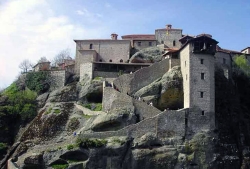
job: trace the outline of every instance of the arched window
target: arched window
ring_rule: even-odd
[[[176,46],[176,43],[174,39],[173,44],[173,46]]]
[[[123,61],[121,58],[120,62],[122,63]]]
[[[112,62],[111,58],[109,61],[110,62]]]
[[[89,49],[92,49],[93,48],[93,44],[90,44],[89,47]]]
[[[102,59],[100,59],[99,62],[102,62]]]

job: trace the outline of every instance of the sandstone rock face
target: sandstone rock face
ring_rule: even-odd
[[[156,47],[148,47],[150,48],[146,48],[139,51],[134,54],[130,59],[130,63],[135,63],[135,62],[139,63],[150,62],[157,62],[161,60],[162,58],[162,50],[160,48]]]

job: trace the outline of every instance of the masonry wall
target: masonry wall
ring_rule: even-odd
[[[131,94],[135,93],[137,91],[143,87],[151,83],[157,79],[163,76],[169,69],[169,59],[165,59],[160,62],[155,63],[149,67],[143,68],[133,73],[134,74],[123,75],[114,80],[114,84],[118,87],[120,91]]]
[[[50,80],[51,78],[50,85],[51,83],[50,88],[50,90],[54,90],[58,88],[63,87],[66,83],[66,81],[70,75],[70,73],[64,70],[58,70],[56,71],[49,71],[50,73]]]
[[[157,44],[155,40],[141,40],[143,41],[138,40],[134,40],[133,43],[133,47],[136,49],[140,50],[148,47],[155,47]],[[149,44],[151,41],[151,46]],[[140,46],[139,44],[140,41]]]
[[[124,62],[129,59],[130,51],[130,40],[83,40],[81,41],[77,41],[76,50],[90,50],[90,45],[92,44],[92,48],[91,50],[95,50],[98,54],[97,61],[101,60],[100,59],[104,62],[109,62],[110,58],[112,61],[112,62],[119,63],[122,58]]]
[[[75,66],[75,72],[78,76],[80,73],[80,65],[84,63],[91,62],[95,61],[97,57],[97,54],[95,50],[77,50],[76,53],[76,57],[75,61],[76,59]]]
[[[103,111],[109,111],[113,109],[125,107],[127,109],[134,109],[133,104],[132,98],[125,94],[114,90],[114,88],[110,87],[104,87],[103,90],[103,98],[105,98],[102,103]]]
[[[80,66],[80,81],[82,81],[87,75],[91,80],[93,77],[93,63],[89,62],[87,63],[82,63]]]
[[[189,63],[190,57],[190,46],[189,44],[183,48],[180,52],[180,61],[181,69],[183,80],[183,84],[184,100],[184,108],[189,108],[191,106],[190,101],[190,69],[190,61]]]
[[[127,136],[135,138],[137,137],[141,137],[147,133],[149,132],[154,133],[158,136],[159,139],[163,138],[166,139],[167,137],[172,138],[174,137],[182,139],[185,135],[185,115],[186,109],[181,109],[183,110],[175,111],[169,111],[163,112],[153,117],[149,118],[146,119],[138,123],[134,124],[133,124],[122,129],[117,131],[107,132],[96,132],[87,134],[83,134],[79,136],[82,138],[103,138],[118,136]]]
[[[166,46],[167,44],[167,46],[172,48],[173,47],[179,48],[181,47],[181,43],[179,41],[180,38],[182,38],[182,30],[180,29],[157,29],[156,31],[155,29],[155,34],[157,41],[158,44],[161,44],[162,42],[163,41]],[[173,46],[173,41],[175,41],[176,46]]]
[[[217,52],[215,55],[215,61],[216,65],[223,69],[223,70],[225,77],[229,78],[231,77],[232,69],[232,59],[230,55],[230,54],[222,52]]]
[[[93,78],[97,77],[110,78],[117,78],[118,76],[118,72],[110,72],[98,71],[94,71],[93,74]]]
[[[215,84],[214,75],[215,59],[213,55],[205,54],[199,54],[191,53],[190,56],[190,93],[191,103],[190,107],[198,107],[203,111],[205,111],[205,115],[216,112],[215,111]],[[201,73],[205,73],[205,79],[201,79]],[[199,92],[204,92],[203,97],[202,99]],[[205,63],[201,64],[201,59],[205,60],[203,62]]]

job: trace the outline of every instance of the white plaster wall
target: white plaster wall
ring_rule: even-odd
[[[189,108],[191,106],[190,103],[190,78],[191,74],[190,69],[190,46],[189,44],[181,50],[180,55],[180,61],[181,69],[183,80],[184,99],[184,108]]]

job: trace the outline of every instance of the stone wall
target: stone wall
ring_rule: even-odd
[[[93,74],[93,78],[97,77],[110,78],[117,78],[118,76],[118,72],[112,72],[98,71],[94,71]]]
[[[133,103],[135,108],[135,115],[136,113],[139,117],[140,121],[151,117],[156,116],[156,115],[161,113],[161,111],[154,107],[149,105],[147,105],[147,103],[142,101],[134,100],[133,99]]]
[[[185,135],[185,117],[186,111],[187,110],[183,109],[182,110],[174,111],[166,111],[159,114],[153,117],[149,118],[146,119],[138,123],[134,124],[133,124],[122,129],[117,131],[107,132],[97,132],[86,134],[82,134],[78,137],[85,138],[101,138],[103,139],[108,137],[121,136],[127,136],[135,138],[137,137],[141,137],[147,133],[150,132],[154,133],[160,138],[166,139],[166,137],[172,138],[175,137],[179,137],[183,138]]]
[[[94,59],[95,61],[110,62],[110,60],[115,63],[120,63],[120,60],[124,60],[122,61],[125,62],[128,60],[129,60],[130,54],[130,49],[131,45],[130,44],[130,40],[81,40],[76,42],[76,74],[79,74],[79,66],[77,66],[77,64],[79,64],[83,63],[82,58],[83,57],[81,53],[86,51],[85,50],[89,51],[90,49],[90,44],[92,49],[92,51],[96,51],[97,55],[98,56]]]
[[[123,108],[125,107],[127,109],[134,109],[133,105],[132,98],[126,94],[116,91],[114,88],[110,87],[104,87],[103,90],[103,98],[105,98],[102,103],[103,111],[109,111],[113,109],[119,108]]]
[[[171,58],[169,62],[170,66],[169,65],[169,69],[173,68],[175,66],[180,66],[180,59],[175,59]]]
[[[138,40],[134,40],[133,42],[133,46],[134,48],[139,50],[150,47],[154,47],[157,45],[155,40],[141,40],[143,41]],[[151,42],[151,46],[150,45]]]
[[[97,57],[97,54],[95,50],[78,50],[76,51],[75,68],[75,72],[78,76],[80,73],[80,66],[81,64],[95,61]]]
[[[158,45],[159,44],[163,43],[161,42],[163,41],[165,45],[172,48],[173,47],[179,48],[181,47],[181,43],[179,42],[179,39],[183,38],[182,37],[182,30],[180,29],[157,29],[155,30],[155,34],[157,41]],[[175,46],[173,46],[173,41],[175,41]]]
[[[80,81],[85,78],[86,74],[91,80],[93,77],[93,63],[89,62],[87,63],[82,63],[80,66]]]
[[[163,76],[169,69],[169,59],[165,59],[150,66],[145,68],[143,68],[133,73],[134,74],[123,75],[117,78],[114,82],[115,86],[121,91],[125,93],[133,94],[134,93],[143,87],[148,85],[157,79]]]
[[[53,71],[49,71],[50,73],[50,78],[51,80],[50,85],[50,89],[51,91],[64,86],[66,84],[67,80],[70,75],[70,73],[64,70],[57,70]]]
[[[223,69],[224,74],[226,78],[230,78],[232,73],[232,59],[230,55],[230,54],[222,52],[217,52],[215,55],[215,61],[216,65]]]

